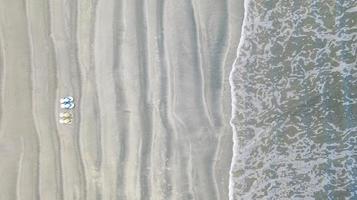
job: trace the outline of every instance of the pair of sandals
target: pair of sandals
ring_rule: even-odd
[[[61,98],[60,101],[61,108],[67,109],[71,109],[74,108],[75,104],[74,103],[74,98],[71,96],[66,96],[68,97]]]
[[[74,108],[74,106],[75,106],[73,97],[69,96],[65,97],[60,99],[60,106],[61,108],[69,110]],[[65,111],[67,112],[62,112],[59,114],[60,120],[59,118],[59,123],[64,124],[71,124],[72,122],[73,116],[71,112]]]

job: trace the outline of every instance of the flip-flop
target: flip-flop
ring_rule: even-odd
[[[59,123],[62,124],[71,124],[72,123],[72,119],[70,118],[67,118],[63,119],[59,119]]]
[[[75,104],[71,102],[72,103],[63,103],[61,104],[61,108],[67,109],[71,109],[74,108]]]
[[[72,118],[72,114],[68,112],[61,112],[60,114],[59,112],[59,117],[62,118]]]
[[[66,103],[73,102],[74,98],[71,96],[66,96],[68,97],[64,97],[60,99],[60,103]]]

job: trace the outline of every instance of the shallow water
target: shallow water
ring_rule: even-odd
[[[231,121],[234,131],[234,154],[231,172],[230,199],[357,199],[357,193],[357,1],[330,0],[324,1],[307,1],[245,0],[245,16],[241,39],[238,50],[238,55],[230,77],[233,102],[233,116]]]

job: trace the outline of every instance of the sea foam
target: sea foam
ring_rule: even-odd
[[[237,57],[230,75],[230,80],[232,95],[232,116],[231,123],[234,133],[234,152],[230,175],[230,199],[357,199],[357,193],[357,44],[357,22],[356,1],[329,0],[325,1],[279,1],[275,0],[261,1],[245,0],[245,14]]]

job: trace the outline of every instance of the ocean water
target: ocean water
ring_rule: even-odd
[[[275,0],[245,0],[245,15],[237,57],[230,76],[233,104],[231,125],[234,131],[234,153],[230,177],[230,200],[246,199],[357,199],[357,29],[357,0],[293,0],[289,1]]]

